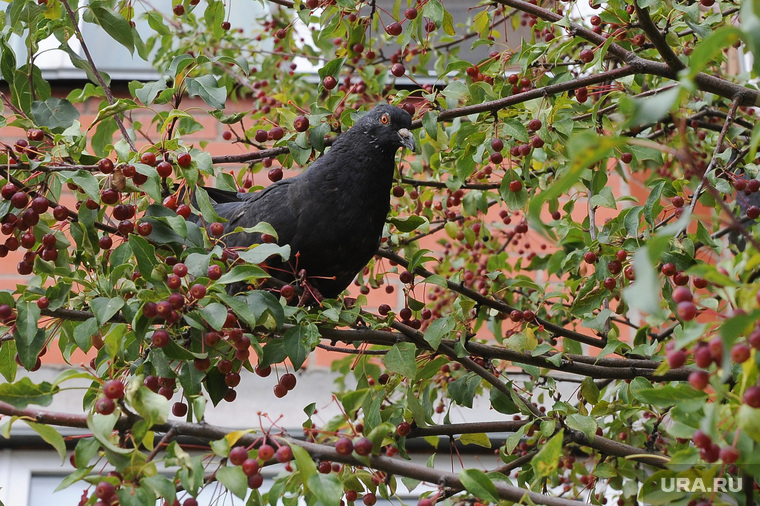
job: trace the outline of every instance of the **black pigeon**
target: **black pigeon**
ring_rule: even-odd
[[[272,276],[289,283],[303,274],[312,292],[328,298],[337,297],[372,258],[379,246],[384,224],[390,208],[390,194],[395,170],[395,154],[399,147],[415,148],[411,127],[411,116],[403,109],[382,103],[363,116],[347,131],[339,136],[326,153],[315,161],[302,173],[295,177],[279,181],[256,193],[236,193],[217,190],[209,191],[217,213],[228,221],[224,223],[226,233],[238,227],[248,228],[265,221],[277,231],[279,245],[290,244],[291,256],[287,263],[274,256],[267,263]],[[260,234],[239,232],[225,237],[227,248],[245,248],[262,241]]]

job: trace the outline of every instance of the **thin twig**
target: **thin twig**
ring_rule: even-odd
[[[114,105],[115,101],[114,97],[109,87],[98,70],[91,55],[79,28],[76,17],[74,13],[66,0],[60,0],[70,19],[77,38],[79,42],[90,67],[93,73],[105,95],[106,99],[110,105]],[[121,119],[121,114],[115,114],[114,119],[122,135],[129,145],[132,151],[137,152],[137,149],[127,131]]]

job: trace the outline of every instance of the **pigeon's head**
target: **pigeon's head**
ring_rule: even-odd
[[[412,119],[409,113],[401,108],[387,104],[382,104],[375,107],[367,113],[352,127],[358,129],[370,137],[382,147],[391,147],[394,151],[401,146],[414,151],[415,147],[414,137],[410,130]]]

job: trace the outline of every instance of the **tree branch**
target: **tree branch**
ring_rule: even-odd
[[[395,458],[380,456],[370,456],[368,460],[371,467],[385,473],[409,477],[461,491],[466,490],[457,474],[431,468]],[[79,428],[87,428],[87,414],[68,414],[51,412],[29,408],[21,409],[0,401],[0,414],[31,419],[41,424]],[[223,438],[234,430],[212,425],[173,421],[154,425],[151,430],[164,433],[172,433],[178,436],[190,436],[205,440],[218,440]],[[316,460],[328,460],[354,466],[366,466],[367,459],[358,460],[351,455],[341,455],[331,446],[299,440],[291,437],[281,436],[268,436],[278,441],[303,448]],[[544,495],[500,482],[494,482],[500,498],[517,502],[523,502],[526,496],[534,503],[552,506],[572,506],[583,503]],[[136,420],[122,415],[115,425],[114,430],[130,430]],[[240,437],[238,443],[245,445],[251,445],[261,436],[249,433]]]
[[[640,22],[641,27],[653,44],[656,49],[670,68],[676,72],[685,68],[685,66],[675,53],[649,15],[648,9],[640,6],[637,1],[634,1],[634,6]]]
[[[79,28],[76,17],[74,13],[66,0],[60,0],[65,9],[70,19],[72,26],[90,67],[93,73],[105,95],[106,99],[110,105],[114,105],[115,101],[110,88],[98,70],[91,55]],[[121,114],[115,114],[114,119],[122,135],[129,145],[132,151],[136,152],[137,150],[122,121]]]
[[[506,314],[516,309],[503,302],[485,296],[460,284],[447,280],[447,287],[451,290],[461,294],[481,304]],[[537,318],[536,323],[558,336],[565,337],[586,344],[600,348],[606,347],[606,342],[571,330],[566,329],[549,321]],[[377,255],[393,261],[405,267],[409,266],[408,261],[403,257],[389,250],[382,248],[378,250]],[[425,278],[427,278],[435,274],[421,267],[416,267],[415,273]]]

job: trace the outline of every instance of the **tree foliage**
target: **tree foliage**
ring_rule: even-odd
[[[455,19],[441,0],[406,1],[286,0],[263,2],[268,13],[244,30],[230,29],[230,5],[216,0],[173,2],[173,13],[143,12],[127,1],[12,0],[2,15],[0,70],[6,85],[0,126],[23,128],[28,137],[2,147],[2,257],[20,248],[26,252],[17,270],[30,281],[0,295],[3,434],[24,421],[64,456],[60,427],[86,427],[93,436],[78,440],[66,484],[92,483],[87,504],[151,504],[158,499],[188,505],[211,481],[250,504],[282,502],[333,505],[393,496],[401,478],[409,488],[424,480],[436,490],[420,492],[419,505],[518,502],[567,505],[573,501],[636,503],[755,502],[760,474],[759,298],[756,277],[760,247],[752,232],[758,183],[756,110],[758,66],[732,72],[760,43],[757,1],[563,2],[508,0],[471,3],[467,22]],[[376,258],[357,278],[361,296],[308,306],[294,304],[302,285],[272,288],[260,263],[287,250],[266,243],[233,253],[188,216],[195,212],[212,222],[216,214],[201,190],[192,204],[183,189],[205,183],[256,191],[255,180],[307,165],[369,105],[383,100],[411,110],[419,149],[400,163],[385,238]],[[280,371],[277,395],[286,395],[306,358],[318,346],[347,354],[333,368],[357,386],[335,391],[345,416],[316,427],[307,408],[303,439],[267,427],[233,432],[201,423],[207,403],[235,402],[240,376]],[[491,446],[490,434],[511,434],[494,450],[502,462],[497,467],[448,472],[407,462],[407,441],[446,434],[463,443]],[[126,95],[111,90],[111,79],[92,62],[79,26],[94,23],[138,58],[149,59],[162,76],[154,82],[132,82]],[[90,80],[64,98],[55,97],[35,62],[43,40],[52,39]],[[46,349],[55,346],[69,359],[77,349],[92,354],[91,367],[64,372],[52,383],[17,374],[19,367],[35,372]],[[40,411],[74,379],[92,380],[82,399],[84,415]],[[504,421],[452,424],[447,413],[454,406],[470,407],[481,397]],[[743,479],[740,489],[665,490],[664,478]],[[224,125],[229,154],[212,156],[192,137],[212,121]],[[388,289],[392,280],[403,286],[405,307],[366,310],[367,294]],[[261,494],[261,465],[288,462],[270,491]],[[204,454],[188,453],[175,439],[184,434],[209,443]],[[81,118],[77,103],[100,101],[95,119]],[[243,281],[253,285],[248,293],[231,296],[224,287]],[[485,48],[487,57],[469,62],[470,48]],[[12,38],[20,38],[29,54],[14,54]],[[151,33],[137,33],[137,19],[146,20]],[[234,102],[253,104],[247,111],[227,107]],[[116,472],[98,475],[106,461]],[[150,123],[135,119],[149,110]]]

